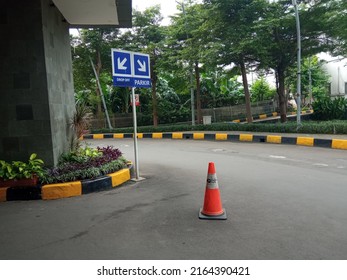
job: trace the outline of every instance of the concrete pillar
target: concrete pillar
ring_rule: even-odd
[[[26,0],[8,1],[0,0],[0,36],[1,40],[0,47],[0,159],[9,160],[27,160],[31,153],[37,153],[39,158],[43,159],[47,165],[53,165],[57,163],[60,154],[68,150],[71,137],[69,123],[74,111],[74,103],[71,52],[69,41],[69,27],[60,13],[49,0]]]

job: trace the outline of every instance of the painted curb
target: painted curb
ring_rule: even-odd
[[[132,165],[128,168],[125,168],[116,172],[94,179],[63,183],[51,184],[41,186],[29,187],[0,187],[0,202],[19,200],[51,200],[71,197],[80,196],[82,195],[111,189],[119,186],[131,179],[131,173]]]
[[[223,141],[238,142],[259,143],[282,144],[303,146],[327,148],[347,150],[347,140],[339,139],[320,139],[312,137],[291,137],[276,135],[264,135],[242,134],[213,133],[196,133],[192,132],[176,133],[138,133],[138,138],[143,139],[182,139],[202,140]],[[133,133],[116,134],[105,134],[90,134],[82,136],[82,140],[93,139],[107,139],[111,138],[116,139],[133,138]],[[113,136],[117,135],[117,137]]]
[[[273,112],[271,113],[255,115],[252,116],[253,121],[256,120],[264,120],[267,118],[276,117],[281,115],[277,112]],[[231,122],[238,123],[247,122],[248,119],[247,118],[244,118],[240,119],[236,119],[231,121]],[[301,111],[301,115],[304,115],[311,114],[315,111],[311,110],[307,110],[305,111]],[[291,112],[286,114],[288,115],[286,116],[290,116],[297,115],[297,112]]]

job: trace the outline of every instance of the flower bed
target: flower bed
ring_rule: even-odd
[[[131,167],[130,163],[122,155],[121,151],[111,146],[101,148],[96,148],[84,147],[62,155],[60,159],[59,163],[56,167],[44,169],[42,160],[36,158],[36,153],[31,156],[28,163],[17,162],[8,163],[4,161],[0,161],[1,165],[0,182],[4,183],[2,187],[0,186],[0,202],[13,200],[52,199],[71,197],[114,188],[129,180],[131,176],[130,171]],[[38,175],[39,182],[30,187],[18,181],[27,180],[23,174],[29,177],[33,174]],[[16,184],[10,184],[13,180]]]
[[[49,184],[69,182],[81,180],[92,179],[108,174],[113,173],[126,167],[127,160],[122,155],[121,151],[111,146],[107,147],[98,147],[94,149],[88,147],[62,155],[58,166],[46,170],[40,180],[41,184]]]

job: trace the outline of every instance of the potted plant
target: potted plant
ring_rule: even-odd
[[[37,186],[38,178],[43,175],[43,168],[44,162],[40,159],[37,158],[37,154],[33,153],[30,157],[27,163],[20,161],[13,161],[10,163],[0,160],[0,186]]]

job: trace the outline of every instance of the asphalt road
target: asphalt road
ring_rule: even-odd
[[[147,179],[138,183],[130,182],[113,190],[53,201],[23,201],[0,203],[0,259],[211,259],[334,259],[347,259],[347,151],[308,147],[253,143],[212,142],[206,141],[140,139],[139,145],[140,175]],[[211,160],[215,163],[222,201],[228,217],[226,221],[198,220],[198,212],[203,203],[208,164]],[[133,160],[133,139],[111,140],[89,140],[90,145],[112,145],[120,148],[128,159]]]

